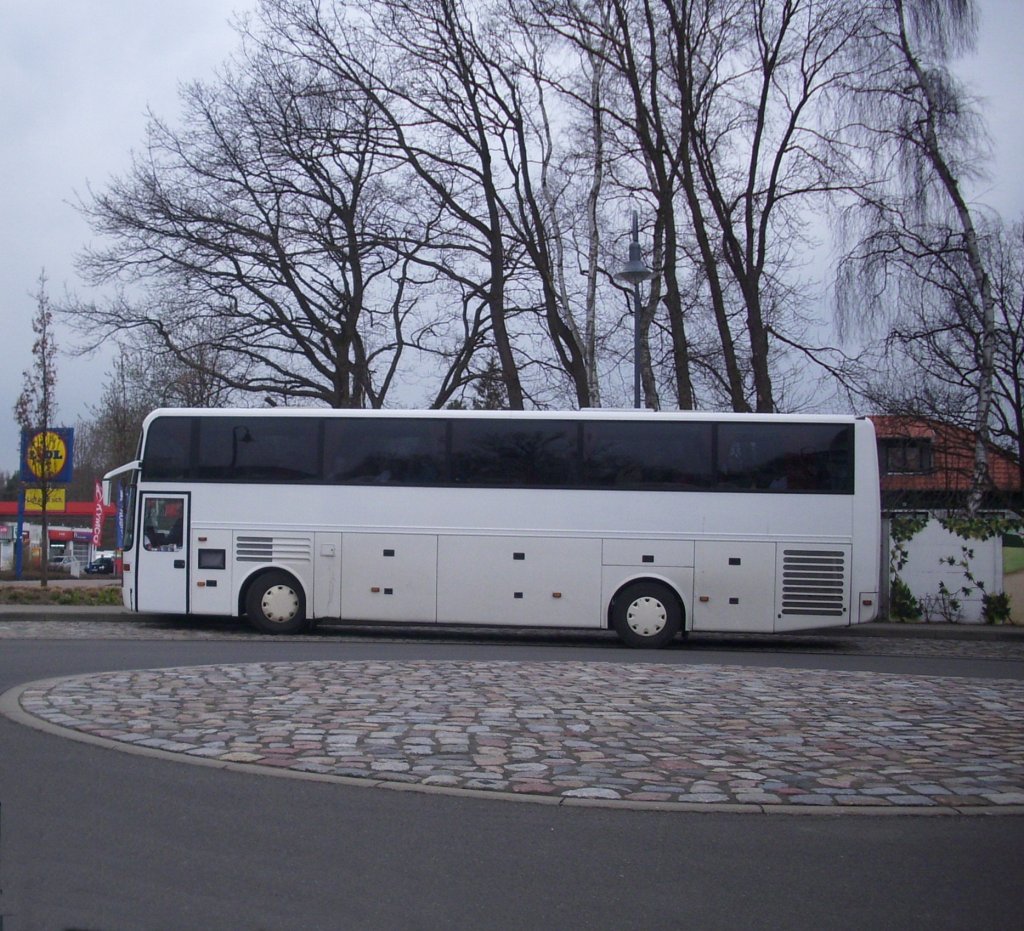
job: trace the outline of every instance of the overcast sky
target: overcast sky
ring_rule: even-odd
[[[74,255],[90,240],[90,231],[72,205],[89,184],[97,188],[128,166],[130,151],[142,145],[147,107],[172,122],[179,112],[177,94],[180,83],[209,78],[238,43],[230,22],[234,12],[253,8],[251,0],[0,0],[0,221],[4,233],[0,261],[0,471],[17,469],[18,435],[11,410],[22,385],[22,371],[31,365],[33,298],[39,273],[45,268],[51,297],[58,298],[67,290],[83,293],[74,271]],[[1020,170],[1024,128],[1024,0],[979,0],[982,17],[977,53],[960,63],[959,73],[986,102],[986,114],[995,144],[991,180],[972,192],[974,199],[998,209],[1007,220],[1024,213],[1024,175]],[[60,361],[57,389],[60,422],[72,427],[101,393],[108,358],[77,359],[63,355]],[[64,350],[74,345],[72,335],[58,330],[58,343]]]

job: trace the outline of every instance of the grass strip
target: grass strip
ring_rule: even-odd
[[[37,585],[23,586],[0,585],[0,604],[13,605],[57,605],[80,606],[120,606],[122,602],[122,590],[120,585],[79,587],[61,586],[50,586],[43,588]]]

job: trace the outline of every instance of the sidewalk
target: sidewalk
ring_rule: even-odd
[[[888,622],[872,622],[848,627],[825,628],[784,633],[779,637],[834,637],[843,638],[872,637],[914,639],[958,640],[981,640],[993,642],[1024,642],[1024,623],[1006,625]],[[0,618],[10,621],[17,620],[44,622],[51,621],[79,621],[85,624],[101,621],[133,623],[137,622],[145,623],[157,616],[134,613],[120,606],[89,606],[0,604]],[[397,634],[410,628],[392,625],[378,625],[378,629],[392,631]],[[736,633],[735,637],[756,636],[770,637],[775,635]],[[336,627],[330,620],[324,622],[320,629]],[[416,628],[421,631],[431,629],[432,625],[424,624]],[[444,627],[439,629],[457,631],[469,628]],[[530,632],[531,628],[516,628],[517,632]],[[492,632],[499,632],[499,628],[486,628]],[[1024,572],[1017,575],[1024,583]],[[1024,591],[1019,603],[1024,605]],[[575,636],[581,631],[573,630]]]
[[[1024,641],[1024,626],[1012,624],[997,625],[968,623],[958,624],[931,622],[891,622],[877,621],[869,623],[840,628],[831,628],[794,632],[790,636],[887,637],[958,640]]]

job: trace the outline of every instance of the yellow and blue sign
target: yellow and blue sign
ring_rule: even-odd
[[[47,512],[61,513],[66,511],[66,489],[48,487],[46,491],[45,508]],[[43,488],[25,488],[25,511],[31,513],[38,513],[44,510]]]
[[[21,479],[26,482],[67,483],[73,479],[73,448],[74,430],[70,428],[56,428],[48,430],[22,430],[21,467]]]

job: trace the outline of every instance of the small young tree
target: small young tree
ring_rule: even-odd
[[[36,309],[32,324],[35,340],[32,347],[34,365],[23,372],[24,386],[14,406],[15,420],[23,430],[31,430],[47,436],[54,424],[57,408],[55,395],[57,346],[54,338],[52,313],[46,287],[45,270],[40,273],[36,295]],[[41,516],[43,551],[41,566],[41,587],[48,586],[48,515],[47,508],[52,481],[51,462],[45,455],[46,440],[37,472],[43,505]]]

